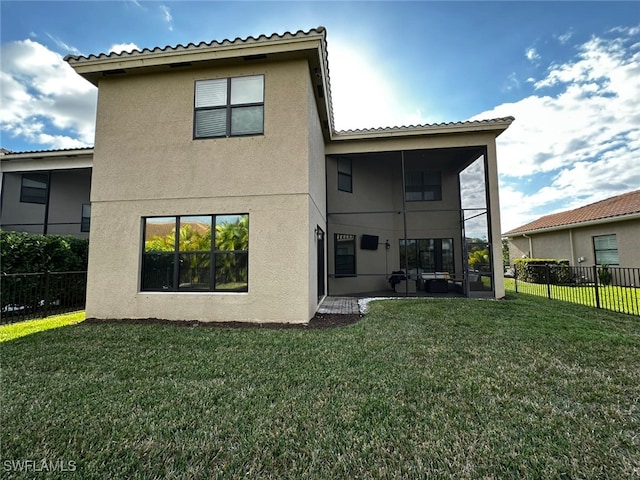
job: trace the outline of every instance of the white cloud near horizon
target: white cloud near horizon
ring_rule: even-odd
[[[134,43],[123,43],[119,44],[115,44],[110,47],[109,51],[114,53],[131,52],[135,50],[140,50],[140,48]]]
[[[93,145],[94,137],[97,90],[94,86],[76,74],[60,55],[35,41],[28,39],[1,45],[2,67],[0,74],[0,102],[3,106],[0,110],[0,129],[9,136],[18,137],[47,149],[59,149],[83,147]]]
[[[517,119],[498,139],[498,158],[501,181],[500,198],[503,231],[507,231],[547,214],[571,209],[640,188],[640,44],[637,29],[619,29],[620,36],[616,38],[593,37],[578,48],[577,55],[568,63],[551,65],[543,78],[534,81],[535,94],[513,103],[504,104],[477,115],[473,119],[504,117],[510,115]],[[551,182],[534,193],[526,193],[526,184],[539,173],[551,176]]]

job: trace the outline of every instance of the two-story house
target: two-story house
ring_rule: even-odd
[[[495,138],[507,128],[514,118],[342,132],[334,131],[325,30],[320,28],[309,31],[84,57],[68,56],[67,63],[99,89],[92,173],[90,251],[86,316],[98,318],[156,318],[176,320],[275,322],[305,323],[314,315],[324,296],[388,291],[391,272],[402,270],[410,279],[405,288],[428,288],[430,278],[445,277],[466,296],[504,296]],[[488,262],[482,272],[472,271],[467,260],[469,231],[483,231]]]

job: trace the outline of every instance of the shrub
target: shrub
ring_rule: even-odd
[[[605,286],[610,285],[612,280],[612,275],[609,269],[609,265],[605,264],[604,263],[598,271],[598,277],[601,284]]]
[[[569,261],[564,259],[560,260],[554,259],[528,258],[514,260],[514,268],[516,276],[518,279],[526,282],[544,284],[548,283],[557,284],[569,283],[571,276],[571,270],[569,266]]]
[[[2,258],[2,272],[7,273],[33,273],[49,271],[83,271],[87,269],[88,251],[88,240],[69,236],[58,236],[52,235],[48,236],[31,234],[22,232],[0,231],[0,254]]]

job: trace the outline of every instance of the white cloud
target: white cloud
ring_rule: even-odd
[[[72,148],[92,145],[94,140],[95,116],[97,89],[75,73],[59,54],[32,40],[26,40],[2,44],[2,72],[0,72],[1,92],[0,128],[5,136],[20,137],[25,141],[41,145],[43,149]]]
[[[110,47],[109,51],[114,53],[129,52],[136,50],[140,50],[140,48],[134,43],[123,43],[119,44],[115,44]]]
[[[498,138],[499,171],[501,176],[501,201],[503,232],[516,227],[543,215],[573,208],[639,188],[640,184],[640,52],[637,39],[622,36],[612,39],[594,37],[580,47],[576,58],[564,64],[555,64],[550,67],[545,77],[533,83],[539,95],[532,95],[517,102],[501,105],[474,118],[491,118],[513,115],[516,119],[509,129]],[[552,180],[537,193],[527,195],[527,181],[543,173]],[[625,34],[632,30],[624,29]]]
[[[397,85],[397,79],[386,73],[378,60],[364,48],[352,46],[338,39],[332,39],[328,54],[329,58],[332,101],[334,110],[335,128],[339,130],[415,125],[431,123],[421,110],[411,103],[411,99],[402,97],[401,89]]]
[[[71,54],[76,55],[82,55],[82,53],[76,48],[67,44],[57,37],[52,36],[51,34],[47,33],[47,37],[51,39],[59,48]]]
[[[531,61],[539,60],[541,56],[537,53],[536,49],[532,47],[533,48],[528,48],[525,53],[526,58]]]
[[[164,18],[168,25],[169,30],[173,32],[173,18],[170,11],[169,7],[168,7],[164,5],[160,5],[160,8],[164,16]]]

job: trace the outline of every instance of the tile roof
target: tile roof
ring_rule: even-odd
[[[356,129],[342,130],[335,133],[341,135],[374,133],[383,133],[404,131],[420,129],[437,129],[442,128],[467,127],[496,125],[506,123],[510,123],[514,121],[514,117],[513,116],[499,118],[482,120],[447,122],[432,124],[405,125],[401,126],[372,128],[368,129]]]
[[[548,215],[542,217],[534,221],[507,232],[503,235],[510,235],[534,232],[554,228],[589,222],[599,220],[607,219],[635,214],[640,214],[640,190],[636,190],[571,210]]]
[[[273,33],[269,36],[262,34],[256,38],[252,36],[244,38],[236,37],[234,40],[226,39],[220,41],[214,40],[210,42],[201,42],[197,44],[189,43],[185,46],[180,44],[174,46],[156,47],[152,49],[146,48],[129,51],[115,52],[95,54],[91,54],[87,56],[67,55],[65,61],[73,63],[91,60],[92,59],[104,59],[125,58],[162,52],[167,53],[206,49],[213,47],[233,46],[265,42],[277,40],[284,40],[296,38],[312,37],[320,35],[325,39],[326,33],[326,29],[321,26],[311,29],[306,32],[301,29],[294,33],[288,31],[282,34]]]
[[[7,156],[14,156],[18,155],[23,156],[31,155],[48,154],[63,154],[67,153],[70,154],[83,153],[86,151],[93,150],[93,146],[86,147],[82,147],[63,149],[46,149],[42,150],[20,151],[10,151],[3,148],[2,157]]]

